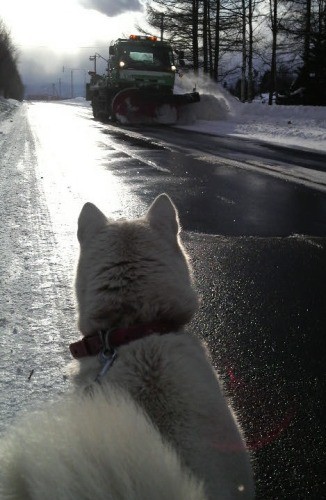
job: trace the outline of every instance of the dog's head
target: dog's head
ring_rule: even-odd
[[[143,218],[130,221],[121,220],[115,221],[108,219],[97,207],[90,203],[84,205],[78,220],[78,237],[80,244],[80,254],[76,282],[76,291],[79,309],[79,328],[85,336],[100,330],[155,322],[170,325],[176,330],[189,321],[197,308],[197,295],[193,287],[191,268],[186,254],[179,240],[179,224],[177,210],[168,196],[163,194],[157,197]]]

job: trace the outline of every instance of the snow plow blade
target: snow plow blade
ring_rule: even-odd
[[[140,90],[137,88],[129,88],[120,91],[114,97],[112,101],[112,118],[116,121],[123,124],[163,124],[168,125],[175,124],[178,119],[178,109],[179,107],[200,101],[200,97],[198,92],[194,92],[185,94],[172,94],[164,95],[157,93],[152,93]]]

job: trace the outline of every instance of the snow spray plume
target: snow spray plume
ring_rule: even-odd
[[[210,121],[221,120],[227,120],[233,115],[237,113],[238,103],[221,85],[214,82],[208,77],[204,75],[195,75],[194,72],[188,72],[181,77],[177,78],[175,88],[175,93],[191,92],[195,88],[200,94],[200,102],[184,107],[178,121],[179,124],[190,124],[197,120],[206,120]]]

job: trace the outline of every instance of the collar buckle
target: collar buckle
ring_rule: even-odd
[[[111,346],[110,341],[110,335],[112,331],[113,330],[108,330],[104,331],[99,329],[98,334],[101,342],[102,348],[99,354],[101,355],[101,354],[105,356],[105,357],[112,356],[115,351],[113,347]]]

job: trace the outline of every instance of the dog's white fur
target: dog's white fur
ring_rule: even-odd
[[[182,467],[175,451],[163,442],[158,432],[141,410],[128,396],[121,391],[112,390],[110,395],[106,396],[100,391],[95,389],[93,396],[78,396],[57,404],[49,405],[40,412],[28,415],[12,436],[2,443],[1,454],[2,477],[0,498],[15,500],[156,500],[205,500],[202,486]]]
[[[79,217],[78,234],[81,249],[76,282],[76,290],[79,308],[79,328],[86,336],[101,330],[155,322],[170,326],[172,332],[164,335],[155,334],[120,347],[117,359],[99,387],[93,382],[101,367],[97,357],[88,357],[73,368],[76,384],[88,390],[47,407],[40,413],[31,416],[10,433],[2,444],[1,457],[2,488],[0,498],[7,500],[71,499],[158,500],[164,499],[187,500],[254,498],[254,491],[251,467],[238,424],[222,392],[219,382],[201,342],[183,329],[197,308],[197,296],[193,287],[190,265],[179,240],[179,223],[175,207],[166,195],[161,195],[154,202],[144,218],[133,221],[109,221],[93,204],[86,204]]]

